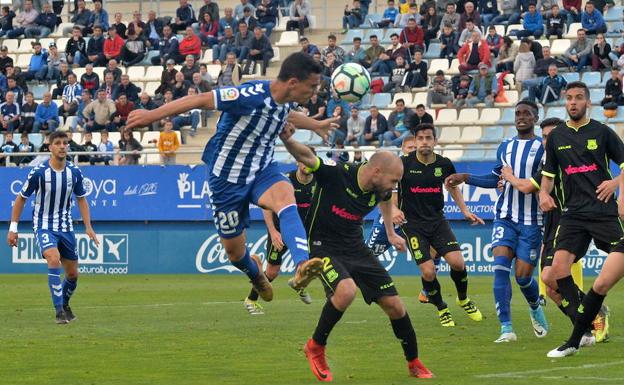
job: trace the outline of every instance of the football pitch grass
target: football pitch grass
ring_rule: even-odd
[[[82,276],[72,306],[78,318],[73,324],[61,326],[55,324],[44,274],[38,275],[0,275],[0,385],[34,384],[152,385],[231,384],[257,385],[270,384],[316,384],[301,348],[314,329],[324,301],[320,282],[314,282],[310,288],[315,302],[311,305],[302,304],[281,276],[275,283],[275,301],[265,305],[265,315],[249,316],[241,303],[250,286],[242,276],[208,276],[190,275]],[[545,357],[546,352],[564,341],[572,326],[552,303],[545,308],[552,330],[545,339],[536,339],[531,328],[526,303],[514,282],[513,317],[518,343],[493,344],[499,333],[491,291],[491,277],[470,278],[470,292],[486,318],[480,323],[472,322],[454,302],[454,288],[448,275],[441,278],[443,293],[458,326],[446,329],[440,326],[433,306],[419,304],[420,277],[397,277],[395,282],[407,306],[418,337],[421,358],[437,377],[431,380],[409,379],[402,351],[385,316],[376,305],[368,307],[359,296],[330,336],[327,353],[335,384],[374,384],[379,385],[420,383],[439,384],[555,384],[624,383],[624,324],[620,315],[624,313],[624,285],[617,286],[606,300],[612,311],[611,342],[582,350],[577,356],[554,361]]]

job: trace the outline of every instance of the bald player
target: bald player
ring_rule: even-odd
[[[419,361],[416,335],[405,307],[399,296],[391,277],[365,243],[362,232],[363,218],[379,204],[390,243],[399,250],[406,251],[405,240],[397,235],[392,224],[392,207],[389,201],[393,190],[404,175],[402,161],[395,155],[389,152],[379,152],[372,156],[369,162],[361,164],[323,163],[308,147],[297,142],[290,137],[288,130],[281,136],[289,152],[300,162],[306,165],[315,176],[317,184],[309,214],[306,219],[309,231],[310,258],[320,258],[324,262],[321,277],[328,298],[313,335],[303,347],[312,371],[319,381],[328,382],[333,378],[325,358],[325,347],[330,333],[354,299],[359,288],[367,304],[376,302],[389,317],[395,335],[400,341],[407,361],[410,377],[429,378],[434,375]]]

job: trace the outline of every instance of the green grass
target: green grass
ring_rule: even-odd
[[[240,301],[249,288],[242,276],[82,276],[72,306],[80,320],[65,326],[55,325],[44,275],[2,275],[0,279],[0,385],[32,384],[167,384],[189,385],[194,384],[313,384],[317,382],[310,372],[301,348],[314,329],[323,303],[320,283],[315,282],[311,290],[315,300],[312,305],[300,304],[282,278],[276,282],[276,299],[265,307],[265,316],[248,316]],[[494,345],[498,330],[491,292],[491,278],[472,278],[470,282],[472,297],[480,306],[486,318],[481,324],[470,321],[454,303],[452,283],[448,277],[442,277],[443,292],[458,325],[449,329],[440,327],[433,306],[417,303],[420,277],[403,277],[396,280],[417,331],[421,358],[437,376],[428,381],[409,378],[400,346],[393,336],[388,320],[375,305],[369,307],[358,297],[329,339],[328,356],[336,384],[410,384],[415,382],[433,384],[485,384],[584,383],[624,383],[624,325],[619,315],[624,309],[624,286],[617,287],[607,299],[613,314],[611,342],[583,350],[578,356],[558,361],[547,359],[545,353],[566,338],[572,326],[552,304],[546,307],[552,331],[545,339],[537,340],[531,330],[527,307],[521,294],[515,289],[512,310],[519,342],[510,344]],[[478,376],[523,371],[516,376],[501,378]],[[597,365],[588,369],[580,365]]]

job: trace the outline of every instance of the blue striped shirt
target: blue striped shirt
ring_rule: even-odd
[[[510,166],[513,170],[513,174],[517,177],[523,179],[530,179],[538,169],[542,161],[544,154],[544,149],[542,143],[542,139],[538,137],[528,140],[520,139],[515,137],[500,144],[497,153],[497,163],[492,172],[497,176],[501,176],[501,170],[503,166]],[[536,194],[525,194],[512,187],[510,183],[505,183],[503,192],[499,196],[496,202],[496,219],[508,219],[515,223],[527,225],[542,225],[542,213],[539,209],[539,206]]]
[[[213,91],[216,109],[223,112],[218,120],[216,134],[211,138],[204,151],[202,159],[209,167],[211,174],[226,179],[229,183],[246,184],[253,182],[257,173],[261,171],[273,161],[275,143],[286,122],[289,112],[293,107],[292,103],[276,104],[270,93],[270,81],[251,81],[236,87],[221,88]]]
[[[68,84],[64,87],[63,91],[63,95],[62,97],[64,102],[70,103],[74,102],[79,103],[81,99],[82,93],[82,86],[78,83]]]
[[[62,232],[69,232],[73,231],[71,211],[71,198],[72,192],[78,197],[83,197],[87,195],[83,182],[83,177],[80,169],[71,162],[67,162],[64,171],[57,171],[52,168],[49,160],[30,170],[27,180],[19,194],[26,199],[35,193],[35,205],[33,211],[33,227],[35,231],[39,229]]]

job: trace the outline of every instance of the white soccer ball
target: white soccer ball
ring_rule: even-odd
[[[370,91],[371,79],[369,72],[363,67],[356,63],[347,63],[338,67],[333,73],[331,79],[332,88],[334,89],[339,98],[351,103],[359,101]]]

